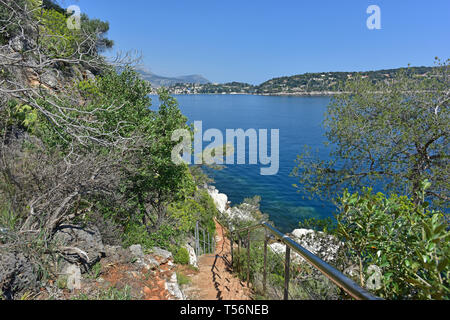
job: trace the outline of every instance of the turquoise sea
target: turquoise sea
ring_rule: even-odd
[[[292,185],[297,182],[290,174],[295,165],[294,161],[305,145],[311,146],[314,150],[318,150],[321,157],[326,158],[328,154],[327,147],[323,144],[326,140],[322,123],[327,106],[331,100],[327,97],[286,97],[239,95],[176,95],[181,110],[188,117],[189,123],[202,120],[203,132],[212,127],[221,130],[225,138],[225,129],[268,129],[279,129],[279,173],[272,176],[260,176],[260,165],[228,165],[222,170],[208,170],[208,174],[215,180],[214,184],[219,191],[228,195],[229,200],[234,204],[239,204],[244,198],[256,195],[261,195],[261,208],[263,212],[269,214],[270,218],[282,232],[289,232],[296,228],[301,219],[307,217],[325,217],[332,216],[336,208],[330,203],[303,198]],[[158,106],[158,97],[152,97],[153,106]],[[204,142],[203,147],[207,146],[210,142]]]

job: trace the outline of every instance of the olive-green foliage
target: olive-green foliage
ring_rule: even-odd
[[[254,282],[256,274],[262,274],[264,266],[264,250],[263,245],[260,241],[251,243],[250,258],[250,280]],[[234,251],[234,257],[233,264],[234,270],[238,271],[238,275],[240,279],[245,280],[247,279],[247,275],[249,263],[248,258],[248,253],[247,248],[241,247],[239,253]],[[268,247],[267,253],[268,269],[268,274],[272,275],[276,275],[284,278],[284,268],[283,257],[279,256],[275,253]]]
[[[370,265],[378,266],[382,270],[381,287],[373,292],[382,297],[392,299],[441,299],[450,297],[449,277],[450,235],[447,222],[442,214],[428,209],[428,203],[423,201],[423,196],[430,184],[426,181],[422,186],[422,193],[416,195],[416,199],[409,199],[404,196],[391,195],[387,197],[381,193],[374,194],[371,189],[364,189],[362,193],[350,194],[347,190],[339,199],[339,212],[337,216],[338,224],[337,234],[344,240],[352,256],[363,265],[362,273],[365,275]]]
[[[221,217],[221,221],[225,226],[229,226],[237,230],[251,226],[255,224],[255,222],[261,222],[263,221],[268,222],[268,215],[260,211],[260,206],[261,196],[255,196],[251,198],[245,198],[242,203],[236,206],[239,209],[246,213],[253,220],[247,219],[241,220],[240,218],[236,217],[232,219],[222,215]]]
[[[450,111],[447,94],[450,83],[450,66],[446,63],[437,62],[438,67],[429,70],[426,76],[418,77],[409,69],[396,73],[391,81],[373,82],[367,78],[358,77],[346,83],[342,90],[347,93],[335,96],[328,108],[324,122],[328,142],[332,145],[328,159],[316,158],[308,148],[299,156],[293,174],[299,178],[298,188],[305,194],[331,199],[340,194],[346,188],[357,191],[364,186],[382,186],[385,192],[394,192],[411,196],[419,190],[421,181],[427,179],[433,184],[427,191],[427,195],[436,207],[448,205],[448,195],[450,191],[449,179],[450,171],[448,135],[450,119]]]
[[[81,51],[88,53],[93,56],[106,48],[112,48],[113,42],[104,36],[109,29],[109,23],[101,21],[97,19],[89,19],[85,14],[81,14],[80,29],[69,29],[67,25],[68,17],[66,13],[56,8],[44,8],[41,13],[36,18],[40,20],[42,27],[41,33],[42,37],[41,43],[47,55],[62,58],[67,58],[77,54]]]
[[[192,199],[187,199],[181,202],[176,202],[169,205],[168,210],[170,216],[175,219],[177,224],[177,228],[181,231],[187,233],[193,230],[197,221],[198,221],[201,215],[204,210],[202,206],[198,203]]]
[[[102,271],[102,266],[100,262],[97,262],[89,271],[89,273],[88,277],[94,279],[96,279],[101,275]]]
[[[207,229],[207,230],[211,235],[215,234],[216,226],[214,220],[218,212],[214,201],[205,189],[200,189],[194,194],[194,199],[202,208],[199,213],[200,213],[199,218],[199,222],[202,227]]]
[[[174,251],[173,255],[174,261],[175,263],[185,265],[189,264],[189,253],[187,249],[183,247],[180,247],[175,250]]]

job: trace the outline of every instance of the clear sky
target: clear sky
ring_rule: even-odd
[[[80,6],[81,11],[92,17],[110,21],[109,37],[115,41],[115,50],[127,51],[136,49],[143,53],[145,65],[154,73],[166,76],[200,74],[214,82],[242,81],[257,84],[274,77],[311,72],[338,71],[357,71],[404,67],[409,63],[415,66],[432,65],[435,56],[446,59],[450,57],[450,0],[444,0],[269,0],[158,0],[65,0],[61,3],[66,6],[73,4]],[[381,10],[381,30],[369,30],[365,24],[369,16],[366,11],[369,5],[378,5]]]

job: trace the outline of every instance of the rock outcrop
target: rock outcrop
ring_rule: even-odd
[[[37,279],[35,269],[34,271],[32,262],[19,250],[10,250],[5,247],[0,246],[0,291],[6,299],[15,299],[20,298],[20,294],[24,293],[27,290],[35,289],[37,285]]]
[[[94,227],[82,228],[84,227],[73,225],[62,225],[57,230],[53,238],[54,243],[58,246],[67,263],[79,265],[84,273],[85,272],[98,262],[104,255],[105,251],[101,235],[98,228]]]
[[[207,190],[209,195],[210,195],[214,202],[219,212],[223,213],[227,210],[229,202],[226,194],[220,193],[218,189],[217,189],[213,186],[207,186]]]
[[[307,229],[295,229],[290,235],[292,239],[298,243],[303,247],[323,260],[331,265],[335,265],[338,259],[339,252],[343,245],[339,240],[332,236],[325,233]],[[271,243],[269,246],[272,251],[283,256],[284,257],[286,250],[285,245],[281,243]],[[305,261],[299,254],[291,251],[291,260],[298,263]]]

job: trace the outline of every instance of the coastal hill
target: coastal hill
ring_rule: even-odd
[[[394,78],[396,74],[403,71],[411,73],[411,76],[421,78],[426,76],[432,69],[432,67],[412,67],[408,69],[406,68],[390,69],[374,71],[352,72],[337,72],[307,73],[298,75],[275,78],[267,81],[259,85],[254,85],[246,83],[236,82],[221,84],[217,84],[207,83],[203,84],[197,83],[179,83],[167,85],[169,92],[173,94],[250,94],[273,95],[331,95],[340,92],[340,86],[349,80],[359,76],[364,78],[368,78],[374,82],[384,81],[388,81]]]
[[[140,74],[141,74],[143,79],[149,81],[153,87],[157,88],[162,87],[168,87],[172,86],[176,84],[207,84],[211,82],[209,80],[200,75],[190,75],[175,77],[168,77],[157,75],[153,73],[149,70],[145,68],[139,68],[135,70]]]

